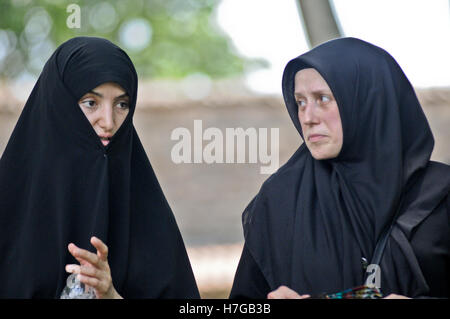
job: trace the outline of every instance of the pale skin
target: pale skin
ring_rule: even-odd
[[[294,94],[298,107],[298,116],[301,126],[305,143],[313,157],[317,160],[329,159],[338,156],[343,144],[343,133],[340,115],[338,106],[332,92],[324,78],[315,69],[307,68],[296,73]]]
[[[80,99],[78,103],[81,109],[97,134],[102,141],[103,145],[106,146],[109,142],[108,140],[116,133],[126,118],[126,117],[129,112],[129,96],[121,86],[115,83],[110,82],[102,84],[88,92]]]
[[[342,148],[343,142],[343,133],[341,120],[338,106],[333,94],[327,83],[317,70],[310,68],[300,70],[296,73],[295,78],[294,94],[298,107],[298,117],[301,125],[305,143],[313,157],[317,160],[321,160],[334,158],[338,156]],[[283,285],[266,295],[268,299],[305,299],[311,296],[306,294],[301,294]],[[407,297],[395,294],[390,294],[384,299],[411,299]]]
[[[116,133],[124,121],[129,111],[129,96],[121,86],[115,83],[110,82],[102,84],[85,94],[78,102],[79,106],[101,140],[104,147],[109,143],[109,139]],[[90,242],[98,250],[96,254],[76,246],[73,242],[68,245],[69,251],[80,264],[70,264],[66,265],[66,272],[78,274],[78,279],[86,285],[93,287],[97,298],[102,299],[122,299],[114,287],[112,281],[111,272],[108,261],[108,246],[96,237],[91,237]]]

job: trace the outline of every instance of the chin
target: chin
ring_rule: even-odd
[[[312,157],[317,160],[323,160],[330,159],[335,157],[337,156],[325,155],[321,154],[317,154],[311,153]]]
[[[318,149],[311,150],[310,148],[310,152],[313,158],[317,160],[325,160],[334,158],[338,156],[339,152],[337,152],[333,150],[316,150]]]

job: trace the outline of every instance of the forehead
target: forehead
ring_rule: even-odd
[[[107,91],[112,93],[123,94],[127,92],[118,84],[113,82],[112,82],[106,82],[94,88],[92,91],[105,92]]]
[[[332,92],[324,78],[322,77],[318,71],[313,68],[307,68],[299,71],[295,74],[295,94],[299,93],[303,93],[307,91],[327,91]]]

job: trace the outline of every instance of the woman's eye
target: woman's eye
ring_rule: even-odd
[[[119,102],[117,105],[118,107],[122,109],[126,109],[130,107],[129,106],[128,103],[124,102]]]
[[[332,100],[328,97],[329,96],[324,95],[321,95],[321,102],[328,102]]]
[[[299,107],[304,107],[306,104],[306,102],[302,100],[297,100],[297,103]]]
[[[81,102],[81,105],[87,108],[93,108],[95,105],[95,101],[91,100],[88,100]]]

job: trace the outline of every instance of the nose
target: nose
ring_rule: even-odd
[[[114,118],[114,114],[112,105],[108,104],[104,106],[101,115],[100,123],[100,127],[106,132],[112,132],[114,129],[115,124]]]
[[[319,117],[317,113],[317,109],[318,107],[315,102],[307,102],[306,106],[304,107],[303,111],[299,111],[299,116],[303,121],[304,124],[315,124],[319,123]]]

